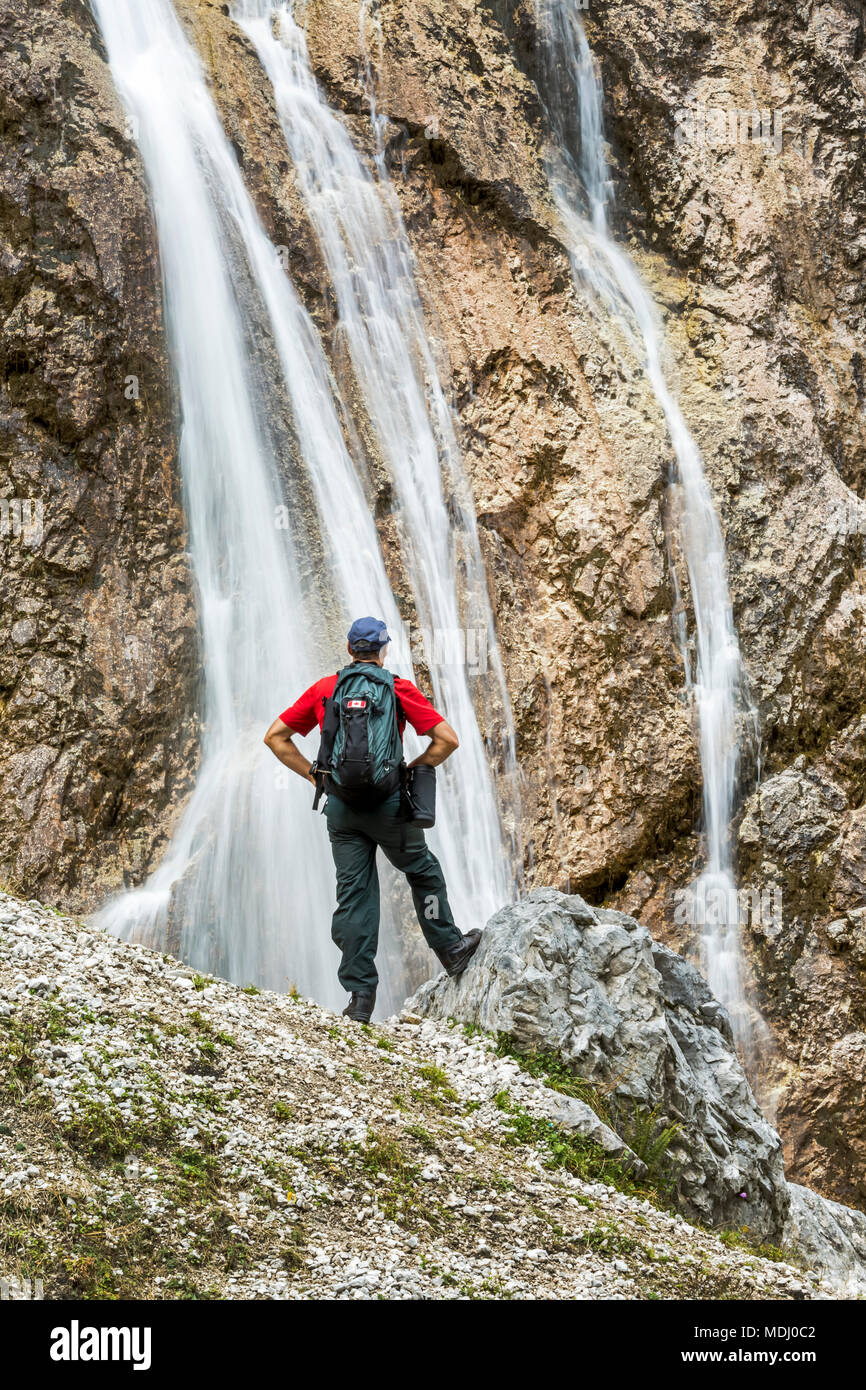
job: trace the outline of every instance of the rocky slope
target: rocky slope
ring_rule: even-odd
[[[371,1028],[358,1027],[295,995],[267,995],[196,975],[170,957],[122,943],[34,903],[2,895],[0,901],[0,1273],[14,1296],[40,1291],[46,1298],[700,1298],[805,1299],[841,1296],[805,1266],[751,1249],[737,1231],[714,1235],[661,1208],[651,1179],[593,1114],[595,1141],[584,1137],[583,1104],[561,1091],[563,1073],[533,1074],[486,1035],[408,1013]]]
[[[763,1088],[775,1091],[789,1174],[851,1204],[864,1205],[866,991],[860,938],[864,900],[863,571],[866,465],[863,428],[863,10],[851,0],[809,0],[794,12],[777,0],[597,0],[585,20],[604,79],[619,232],[661,304],[685,415],[701,445],[727,539],[735,612],[755,703],[765,787],[753,796],[758,748],[747,728],[740,874],[747,889],[780,893],[778,921],[754,915],[747,935],[760,1004],[772,1031]],[[458,410],[503,645],[525,779],[525,828],[536,876],[638,915],[658,939],[687,951],[695,928],[676,919],[677,892],[700,864],[698,757],[672,631],[665,484],[671,452],[658,408],[619,334],[576,295],[544,176],[545,115],[535,89],[535,7],[526,0],[383,0],[368,8],[367,36],[394,183],[414,246],[426,309]],[[5,538],[0,636],[0,866],[12,882],[79,907],[153,863],[194,764],[194,626],[184,559],[156,254],[140,172],[85,3],[2,1],[0,21],[12,57],[4,83],[4,414],[1,495],[44,498],[47,539],[37,551]],[[269,91],[250,47],[220,0],[180,0],[178,8],[209,69],[220,109],[265,221],[321,331],[378,492],[379,520],[395,588],[410,617],[385,481],[334,322],[333,297],[296,189]],[[363,149],[372,150],[356,0],[308,0],[300,6],[318,79]],[[677,139],[681,111],[780,111],[782,141]],[[124,398],[128,376],[140,377],[140,400]]]

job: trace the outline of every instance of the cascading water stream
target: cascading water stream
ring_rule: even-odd
[[[329,108],[310,70],[305,35],[294,19],[293,4],[279,0],[236,0],[231,13],[252,41],[273,88],[276,106],[307,213],[315,230],[337,299],[339,322],[360,392],[393,487],[402,551],[426,645],[435,701],[461,735],[461,750],[454,762],[443,769],[445,814],[432,839],[443,861],[455,914],[464,926],[479,925],[512,895],[519,857],[504,841],[489,753],[478,726],[470,686],[495,700],[504,729],[503,745],[496,759],[504,764],[510,824],[517,827],[516,766],[510,708],[501,668],[472,501],[449,408],[440,383],[417,290],[412,253],[383,158],[374,179],[337,115]],[[489,660],[493,681],[482,671]]]
[[[102,922],[117,934],[159,947],[168,940],[196,967],[280,989],[292,981],[327,1005],[340,1001],[328,928],[333,902],[333,871],[323,822],[310,813],[311,789],[273,762],[261,744],[262,732],[277,711],[323,671],[333,668],[351,618],[364,610],[380,614],[396,637],[394,657],[406,675],[412,666],[383,564],[369,502],[345,445],[336,390],[316,332],[260,223],[211,98],[201,65],[168,0],[92,0],[117,88],[133,123],[148,180],[159,236],[167,326],[181,406],[180,454],[192,566],[199,592],[204,697],[200,768],[195,788],[162,862],[142,888],[119,896],[102,911]],[[468,925],[491,910],[490,885],[498,907],[509,895],[500,842],[492,834],[496,801],[478,800],[477,784],[463,779],[450,785],[459,827],[443,848],[456,910]],[[436,693],[467,746],[482,746],[474,712],[446,687]],[[393,1008],[405,994],[405,982],[385,951],[380,1007]],[[453,586],[432,617],[437,624],[457,611],[454,566],[433,573],[433,584]],[[278,445],[289,416],[290,443]],[[392,359],[393,374],[407,365]]]
[[[744,965],[730,835],[739,754],[738,702],[745,687],[728,586],[724,540],[699,451],[668,382],[663,363],[664,339],[658,312],[629,255],[613,241],[608,224],[609,182],[604,143],[602,89],[575,0],[538,0],[539,89],[555,139],[547,161],[550,185],[571,253],[575,282],[616,321],[644,369],[667,424],[675,461],[673,480],[679,523],[679,538],[688,574],[695,621],[695,662],[690,685],[698,716],[707,865],[692,891],[695,920],[702,925],[700,944],[702,964],[709,985],[729,1009],[740,1053],[749,1058],[752,1050],[752,1011],[746,1002]],[[684,625],[677,626],[687,673],[692,672]]]
[[[181,956],[200,968],[284,990],[291,981],[327,1004],[343,998],[334,978],[335,953],[329,939],[333,872],[324,824],[310,812],[311,789],[277,765],[262,746],[262,733],[274,716],[342,650],[348,621],[359,612],[375,611],[399,634],[399,618],[382,563],[370,510],[344,443],[327,364],[316,334],[259,222],[209,94],[204,74],[168,0],[92,0],[116,84],[133,122],[148,179],[158,229],[168,331],[181,405],[180,455],[192,566],[198,587],[204,688],[201,763],[194,791],[161,864],[142,888],[119,896],[104,909],[101,920],[115,933],[157,946],[177,939]],[[269,396],[249,344],[268,336],[281,367],[296,439],[318,515],[280,530],[281,468],[266,419],[280,407]],[[404,983],[393,974],[382,991],[385,1007],[400,1001]]]

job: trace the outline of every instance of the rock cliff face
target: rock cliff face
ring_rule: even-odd
[[[0,240],[3,270],[0,294],[0,502],[4,508],[0,552],[0,875],[12,883],[83,908],[145,867],[160,850],[173,805],[189,783],[194,760],[195,618],[185,560],[171,391],[162,326],[159,260],[138,156],[97,44],[90,8],[83,2],[29,5],[22,0],[2,0],[0,28],[4,57],[0,170]]]
[[[773,0],[598,0],[584,18],[603,76],[620,235],[661,305],[684,412],[700,444],[727,539],[731,590],[757,717],[744,731],[741,879],[748,889],[780,893],[773,917],[754,913],[746,936],[759,999],[775,1040],[765,1084],[775,1087],[789,1174],[853,1205],[865,1202],[862,1091],[866,1050],[863,932],[866,762],[862,696],[866,455],[863,430],[864,72],[863,12],[848,0],[789,7]],[[365,24],[391,172],[412,240],[428,319],[454,392],[496,608],[526,782],[525,829],[536,877],[638,915],[656,938],[688,951],[695,928],[676,919],[677,892],[699,867],[700,766],[671,623],[672,591],[665,533],[670,446],[657,404],[615,330],[576,294],[543,173],[544,113],[535,88],[535,8],[525,0],[380,0]],[[87,6],[73,0],[3,1],[0,21],[11,57],[4,94],[3,496],[44,499],[45,541],[36,549],[5,536],[0,644],[0,862],[11,881],[87,906],[125,874],[137,881],[154,858],[194,766],[194,621],[185,561],[157,258],[138,157],[126,133]],[[388,494],[334,323],[333,297],[299,199],[271,98],[251,48],[218,0],[179,0],[178,9],[202,55],[248,183],[323,336],[379,490],[382,534],[398,596],[405,589],[388,520]],[[298,5],[319,82],[363,149],[373,150],[359,39],[359,0],[310,0]],[[768,138],[720,139],[716,111],[753,111],[769,111]],[[139,377],[139,399],[124,396],[129,376]],[[755,791],[758,731],[764,785]]]
[[[688,418],[703,448],[725,526],[736,616],[756,704],[765,785],[749,802],[740,832],[740,881],[773,909],[751,913],[750,939],[759,994],[777,1041],[774,1082],[780,1089],[778,1116],[791,1172],[848,1202],[864,1205],[863,1126],[856,1100],[864,1084],[866,993],[858,932],[864,900],[864,762],[862,671],[864,650],[864,450],[862,361],[866,208],[862,175],[865,87],[863,9],[847,3],[810,4],[793,11],[774,3],[695,6],[664,7],[610,5],[592,29],[604,73],[625,224],[670,310],[667,327],[677,354]],[[689,945],[687,931],[672,930],[669,860],[658,875],[646,864],[632,876],[621,902],[677,947]],[[718,141],[711,112],[758,108],[773,116],[773,141]],[[695,113],[694,138],[677,145],[670,136],[677,109]],[[699,140],[700,108],[710,122]]]

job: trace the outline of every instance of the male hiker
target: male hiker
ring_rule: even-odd
[[[269,727],[264,740],[282,764],[317,786],[315,805],[323,791],[329,792],[325,810],[337,878],[337,905],[332,924],[332,938],[343,954],[337,977],[352,997],[343,1015],[367,1023],[374,1009],[378,978],[375,965],[379,925],[379,886],[375,860],[378,846],[409,881],[419,924],[428,943],[449,975],[461,974],[481,941],[479,929],[462,935],[454,923],[440,864],[426,844],[423,829],[406,819],[405,800],[401,792],[403,731],[407,722],[431,743],[410,765],[438,766],[458,748],[458,736],[414,684],[383,669],[389,638],[383,621],[368,617],[355,620],[348,634],[349,667],[317,681]],[[293,734],[306,735],[318,724],[323,734],[318,761],[312,764],[294,743]]]

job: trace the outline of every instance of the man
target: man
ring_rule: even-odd
[[[463,935],[455,925],[440,864],[427,846],[422,828],[402,819],[400,789],[365,809],[348,804],[352,798],[328,777],[325,813],[337,877],[337,905],[332,924],[332,938],[343,954],[337,977],[352,997],[343,1015],[367,1023],[374,1010],[378,977],[375,966],[379,926],[379,888],[375,853],[380,847],[390,862],[404,873],[411,887],[416,914],[426,940],[449,975],[461,974],[481,941],[479,929]],[[317,724],[321,730],[340,672],[318,681],[269,726],[264,742],[284,765],[317,786],[314,766],[295,744],[293,735],[307,735]],[[434,767],[443,762],[459,747],[456,733],[412,682],[393,676],[400,741],[407,722],[431,743],[409,766],[424,764]],[[368,617],[355,620],[348,634],[347,649],[352,663],[370,663],[382,669],[390,639],[383,621]]]

